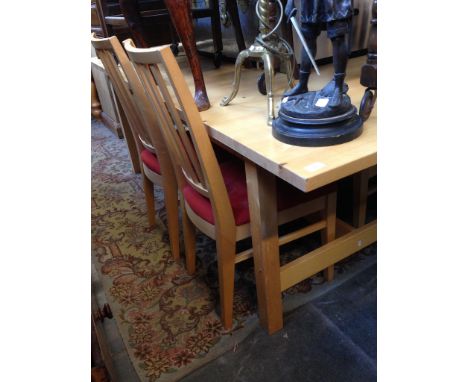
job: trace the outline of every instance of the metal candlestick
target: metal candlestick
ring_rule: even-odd
[[[293,77],[292,64],[293,50],[287,41],[276,34],[276,31],[281,24],[282,17],[284,12],[281,0],[258,0],[256,7],[256,13],[259,20],[259,34],[252,45],[238,54],[235,65],[235,74],[231,94],[223,98],[220,104],[222,106],[226,106],[234,99],[238,92],[240,81],[241,67],[246,58],[259,58],[263,61],[264,67],[264,77],[266,89],[268,113],[267,123],[271,125],[274,118],[273,92],[274,60],[275,56],[285,63],[289,87],[293,86]],[[277,2],[280,12],[280,16],[276,24],[272,29],[269,23],[269,10],[270,2]]]

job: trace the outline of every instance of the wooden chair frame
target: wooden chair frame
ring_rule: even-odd
[[[141,152],[144,148],[151,151],[157,155],[161,168],[161,175],[153,171],[144,163],[140,160],[145,195],[148,213],[148,219],[150,226],[155,226],[154,184],[161,186],[164,191],[164,198],[167,215],[169,236],[171,249],[174,259],[178,260],[180,256],[178,212],[178,201],[177,184],[170,156],[161,134],[155,115],[145,100],[144,91],[133,66],[117,38],[113,36],[109,38],[99,39],[93,34],[92,43],[108,74],[114,87],[117,97],[130,127],[139,152]]]
[[[214,216],[215,224],[211,224],[197,215],[181,195],[181,203],[187,268],[189,273],[195,272],[195,227],[210,237],[216,240],[221,308],[221,320],[226,329],[231,329],[233,318],[234,276],[235,263],[251,258],[254,250],[250,249],[236,254],[236,242],[250,236],[250,223],[236,227],[234,216],[225,183],[211,142],[198,110],[194,102],[179,66],[168,45],[146,49],[136,48],[131,40],[125,40],[124,46],[146,91],[146,96],[158,116],[162,134],[169,149],[175,168],[180,194],[186,185],[190,184],[198,193],[210,199]],[[308,226],[279,238],[280,245],[317,231],[322,231],[324,241],[328,242],[335,238],[336,215],[336,189],[295,207],[279,212],[279,223],[283,224],[316,213],[321,217]],[[333,265],[328,270],[327,276],[330,280],[333,276]],[[172,87],[174,97],[169,93]]]

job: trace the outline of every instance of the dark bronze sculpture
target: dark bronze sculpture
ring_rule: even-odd
[[[345,83],[346,68],[348,59],[348,35],[353,14],[352,0],[301,0],[301,30],[297,31],[303,43],[299,76],[299,83],[284,94],[278,118],[273,122],[273,135],[280,140],[287,143],[305,146],[319,146],[336,144],[346,142],[358,136],[362,130],[362,119],[357,115],[356,110],[347,94],[348,87]],[[317,38],[324,29],[332,42],[334,75],[332,80],[321,90],[309,92],[307,86],[317,48]],[[293,0],[288,0],[286,8],[286,15],[296,26],[295,15],[296,11]]]
[[[362,65],[360,83],[367,88],[361,101],[359,113],[362,119],[366,121],[369,117],[372,111],[377,98],[377,0],[373,0],[372,11],[371,28],[368,41],[368,56],[366,64]]]

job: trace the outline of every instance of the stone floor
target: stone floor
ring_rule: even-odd
[[[377,273],[376,264],[372,264],[342,283],[330,288],[307,304],[302,306],[285,316],[283,330],[269,337],[261,327],[257,329],[233,351],[227,353],[182,379],[183,382],[238,381],[246,382],[261,381],[290,381],[363,382],[376,380],[376,329],[377,307],[376,295]],[[105,329],[108,334],[110,348],[114,358],[115,370],[121,382],[137,382],[138,378],[127,355],[124,345],[113,320],[105,320]],[[104,297],[98,287],[96,295],[101,302]]]
[[[287,315],[285,319],[283,330],[271,336],[259,328],[237,348],[235,352],[229,352],[183,379],[184,382],[237,381],[242,382],[265,381],[331,381],[363,382],[376,380],[376,321],[377,315],[376,292],[376,266],[375,264],[344,283]]]

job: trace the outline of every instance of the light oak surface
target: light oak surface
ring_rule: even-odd
[[[290,183],[304,192],[308,192],[369,167],[375,165],[377,159],[376,126],[377,106],[364,125],[363,132],[360,137],[350,142],[335,146],[317,148],[293,146],[281,142],[272,137],[271,128],[266,122],[267,107],[265,97],[258,92],[256,83],[260,70],[243,69],[239,93],[230,105],[223,107],[218,104],[224,96],[230,93],[231,87],[233,66],[226,65],[217,70],[209,69],[204,71],[209,96],[212,101],[212,107],[208,110],[200,113],[212,139],[230,148],[251,161]],[[365,89],[359,83],[360,68],[365,61],[365,56],[349,60],[346,81],[349,85],[349,94],[354,105],[358,106]],[[332,65],[321,66],[321,77],[311,76],[309,83],[309,90],[321,88],[332,78]],[[277,73],[274,80],[275,100],[275,109],[278,109],[281,95],[287,86],[286,74]],[[191,85],[191,79],[187,73],[186,80]]]

